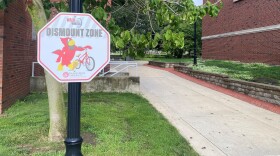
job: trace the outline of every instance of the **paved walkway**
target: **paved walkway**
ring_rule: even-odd
[[[137,70],[140,77],[140,88],[143,95],[150,101],[152,105],[168,119],[190,143],[195,150],[201,155],[210,156],[222,156],[226,155],[233,156],[280,156],[280,115],[255,106],[248,103],[227,95],[202,86],[177,76],[169,72],[141,65],[141,62]]]

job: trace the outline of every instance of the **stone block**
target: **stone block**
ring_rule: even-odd
[[[263,93],[263,96],[267,98],[271,98],[273,96],[271,94],[267,93]]]
[[[280,100],[280,96],[278,95],[273,95],[273,98],[276,100]]]
[[[275,104],[280,105],[280,100],[270,99],[271,98],[266,98],[266,102],[272,103]]]
[[[237,88],[237,91],[239,92],[243,92],[246,91],[242,88]]]
[[[256,92],[255,95],[261,97],[265,96],[264,95],[263,92]]]
[[[241,87],[241,84],[237,83],[235,83],[233,84],[237,87]]]
[[[261,88],[256,88],[256,91],[260,91],[258,92],[263,91],[265,90]]]

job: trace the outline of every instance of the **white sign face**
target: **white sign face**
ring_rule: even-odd
[[[54,78],[60,82],[89,82],[110,62],[110,35],[93,16],[89,14],[69,13],[59,13],[38,32],[37,49],[38,53],[37,57],[38,61]]]

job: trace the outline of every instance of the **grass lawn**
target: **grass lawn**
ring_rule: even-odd
[[[152,156],[165,156],[179,155],[194,156],[198,155],[180,135],[175,128],[171,126],[163,116],[159,113],[142,97],[134,94],[126,93],[91,93],[82,95],[81,133],[84,140],[82,147],[82,151],[85,156],[99,155],[114,156],[132,156],[136,155],[143,156],[147,155]],[[51,156],[64,155],[64,142],[54,143],[50,143],[47,139],[49,123],[48,114],[47,94],[32,94],[21,101],[19,101],[9,109],[0,118],[0,156],[22,156],[26,155],[43,156]]]
[[[266,64],[260,63],[243,63],[235,61],[210,60],[200,61],[202,60],[198,59],[198,64],[197,66],[193,66],[193,59],[191,58],[176,59],[162,58],[145,58],[142,60],[151,61],[172,62],[181,62],[189,64],[189,66],[192,66],[194,70],[204,71],[212,73],[222,74],[227,75],[232,78],[237,79],[256,82],[265,83],[276,85],[280,85],[280,66],[271,66]]]
[[[266,64],[258,63],[242,63],[234,61],[209,60],[207,60],[203,62],[198,62],[198,66],[194,66],[193,69],[203,71],[227,75],[232,78],[237,79],[256,82],[273,84],[276,85],[280,85],[280,66],[271,66]]]

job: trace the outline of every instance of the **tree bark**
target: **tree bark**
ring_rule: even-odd
[[[49,106],[50,127],[49,130],[49,140],[52,141],[60,141],[64,140],[66,131],[66,110],[64,102],[62,89],[62,85],[57,81],[45,70],[45,76],[47,87]],[[28,10],[30,14],[35,28],[37,33],[47,22],[47,20],[42,1],[40,0],[31,0],[32,3],[28,5]]]
[[[50,122],[49,135],[49,140],[52,141],[63,141],[66,135],[65,136],[66,130],[66,110],[64,102],[62,88],[61,84],[52,77],[49,73],[45,71],[45,75],[47,86],[48,93],[49,107]]]

